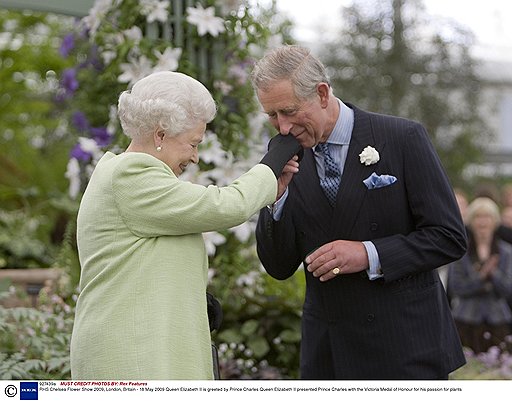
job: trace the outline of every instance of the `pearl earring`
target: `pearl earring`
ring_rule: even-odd
[[[162,145],[161,147],[160,145],[156,147],[156,151],[160,152],[162,149]]]

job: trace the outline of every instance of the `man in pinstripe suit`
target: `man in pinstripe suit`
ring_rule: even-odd
[[[305,149],[300,165],[296,159],[289,162],[279,182],[279,201],[261,211],[256,232],[258,254],[267,272],[278,280],[290,278],[303,263],[306,278],[306,292],[302,318],[301,379],[447,379],[449,373],[466,363],[443,287],[435,269],[462,257],[467,247],[465,230],[450,183],[423,126],[414,121],[366,112],[333,96],[323,64],[305,48],[297,46],[283,46],[266,55],[255,67],[252,78],[258,98],[271,123],[282,134],[295,136]],[[331,203],[320,184],[331,175],[328,162],[332,159],[338,171],[339,186]],[[329,144],[329,152],[320,149],[323,143]]]

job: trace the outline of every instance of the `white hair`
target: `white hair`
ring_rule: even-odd
[[[496,227],[499,226],[500,220],[500,214],[498,205],[491,199],[487,197],[479,197],[474,200],[468,205],[467,212],[467,221],[470,226],[472,226],[474,220],[477,215],[481,214],[486,215],[492,217],[493,220]]]
[[[267,53],[261,60],[257,62],[251,74],[251,78],[253,86],[256,90],[268,91],[276,81],[285,79],[290,80],[293,86],[295,94],[299,99],[309,99],[316,95],[316,91],[318,83],[325,83],[329,84],[329,78],[323,64],[312,54],[310,50],[304,47],[296,45],[284,45]]]
[[[118,102],[118,115],[125,135],[132,138],[150,135],[161,129],[168,135],[175,136],[185,132],[195,127],[200,123],[209,123],[216,115],[216,105],[210,93],[204,85],[190,76],[176,72],[165,71],[154,73],[136,82],[131,90],[125,91],[120,94]]]

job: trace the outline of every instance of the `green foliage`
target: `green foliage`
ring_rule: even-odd
[[[45,267],[52,264],[56,245],[70,215],[54,206],[53,201],[63,198],[67,191],[67,181],[63,174],[66,168],[69,150],[72,139],[66,136],[62,120],[55,110],[53,100],[58,75],[67,64],[58,53],[60,42],[55,39],[70,27],[70,19],[41,13],[19,12],[0,10],[0,23],[4,40],[0,48],[0,202],[2,208],[0,219],[0,267]]]
[[[0,25],[5,36],[11,38],[8,45],[0,47],[0,131],[0,198],[3,208],[18,208],[28,205],[37,205],[51,197],[66,191],[66,181],[62,174],[65,169],[68,157],[69,141],[59,129],[61,122],[53,107],[53,90],[56,84],[56,77],[67,63],[58,55],[58,42],[54,40],[66,29],[65,19],[43,14],[15,12],[0,10]]]
[[[424,12],[421,1],[416,0],[389,0],[358,3],[343,9],[344,29],[322,52],[323,59],[328,67],[335,93],[346,101],[375,112],[398,115],[420,121],[426,128],[454,185],[464,186],[463,169],[470,163],[477,163],[481,155],[481,134],[490,132],[479,116],[478,111],[480,84],[475,72],[476,62],[470,54],[473,37],[471,33],[454,25],[447,35],[445,29],[434,30],[430,37],[422,27],[435,25],[435,20]]]
[[[5,308],[0,305],[0,379],[4,380],[21,379],[70,379],[69,346],[73,323],[74,309],[60,296],[48,296],[44,294],[41,297],[41,305],[40,309],[30,308]],[[0,292],[0,299],[9,296],[11,292]],[[65,292],[61,288],[61,294]]]
[[[48,246],[49,240],[44,238],[45,232],[40,230],[45,224],[46,218],[43,216],[31,216],[27,214],[25,210],[5,211],[0,209],[0,268],[6,267],[11,268],[22,268],[47,267],[52,263],[55,252],[54,247]]]
[[[223,378],[269,378],[268,369],[272,370],[272,375],[281,378],[298,378],[300,339],[300,328],[302,301],[304,296],[305,284],[304,272],[299,271],[291,278],[286,281],[276,281],[263,272],[255,254],[247,251],[243,254],[238,252],[228,253],[221,246],[216,258],[213,259],[212,266],[217,267],[210,286],[210,292],[220,300],[224,313],[223,323],[218,333],[214,333],[214,339],[219,348]]]

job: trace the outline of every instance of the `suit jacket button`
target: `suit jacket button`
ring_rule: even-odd
[[[375,315],[370,313],[370,314],[367,315],[367,320],[368,322],[372,322],[374,320],[375,316]]]
[[[378,228],[378,224],[376,223],[371,223],[370,228],[371,231],[376,231]]]

